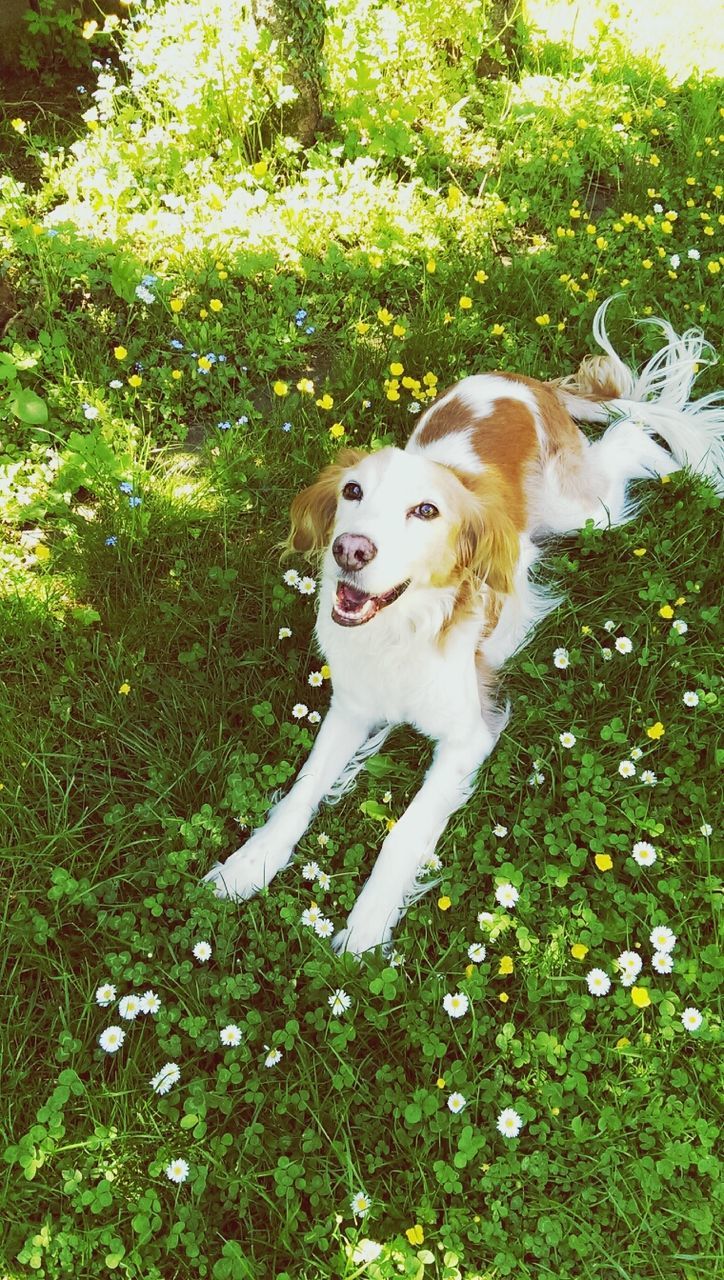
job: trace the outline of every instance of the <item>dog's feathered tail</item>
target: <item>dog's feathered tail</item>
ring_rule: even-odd
[[[610,298],[596,311],[592,334],[606,355],[587,357],[574,375],[556,381],[553,385],[571,416],[580,421],[603,422],[621,417],[637,423],[648,435],[657,435],[665,442],[675,461],[706,478],[720,495],[724,493],[724,393],[716,392],[692,401],[691,391],[701,368],[716,362],[715,351],[698,328],[690,328],[679,337],[667,321],[653,317],[642,322],[658,325],[666,339],[665,344],[648,362],[639,375],[626,366],[613,348],[606,332],[605,318]]]

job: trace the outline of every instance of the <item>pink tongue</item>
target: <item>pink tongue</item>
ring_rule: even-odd
[[[339,583],[337,590],[337,598],[340,606],[347,611],[352,611],[360,607],[370,598],[367,593],[361,592],[350,585],[346,583]]]

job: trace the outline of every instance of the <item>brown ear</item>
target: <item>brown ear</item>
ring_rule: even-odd
[[[287,543],[287,550],[301,552],[318,552],[326,546],[334,522],[342,475],[366,455],[361,451],[348,449],[342,451],[334,462],[322,471],[315,482],[295,497],[290,508],[291,527]]]
[[[508,595],[513,591],[515,571],[519,556],[519,539],[518,532],[507,510],[504,493],[497,476],[488,471],[485,476],[476,479],[475,487],[469,493],[470,501],[462,518],[458,534],[457,561],[461,570],[479,584],[486,583],[493,591]]]

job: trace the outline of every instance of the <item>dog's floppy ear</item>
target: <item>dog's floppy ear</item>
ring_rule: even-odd
[[[361,451],[348,449],[342,451],[333,463],[324,468],[314,483],[297,495],[291,504],[290,515],[291,528],[287,543],[287,550],[299,552],[318,552],[326,546],[334,521],[342,475],[366,455]]]
[[[519,539],[518,532],[508,512],[503,490],[495,477],[488,472],[485,476],[476,478],[475,486],[469,489],[469,498],[459,526],[457,549],[457,562],[460,569],[478,583],[486,583],[493,591],[508,595],[513,591],[515,571],[519,556]]]

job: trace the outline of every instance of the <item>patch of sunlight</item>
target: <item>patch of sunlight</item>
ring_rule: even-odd
[[[673,81],[681,81],[691,74],[704,73],[722,74],[724,70],[724,23],[716,20],[716,7],[707,0],[689,0],[684,7],[676,0],[623,0],[619,3],[602,0],[526,0],[525,9],[527,19],[547,40],[568,45],[573,53],[592,51],[600,40],[609,37],[622,39],[634,55],[656,58]]]

